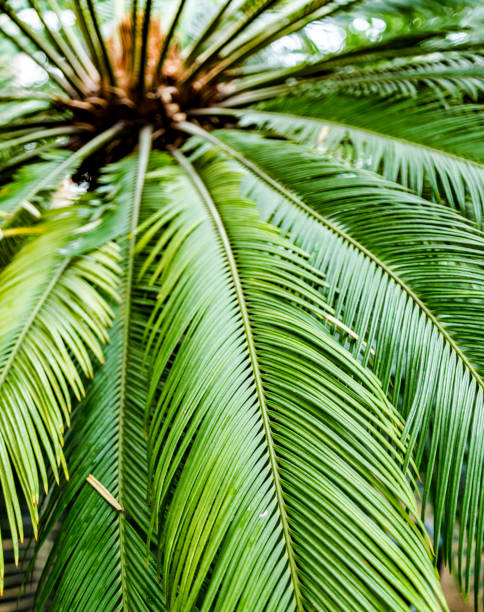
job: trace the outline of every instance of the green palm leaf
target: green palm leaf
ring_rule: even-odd
[[[144,364],[144,334],[150,311],[157,295],[136,284],[135,266],[140,267],[143,259],[134,260],[134,232],[141,213],[147,215],[147,210],[140,210],[142,189],[148,160],[151,131],[146,129],[141,136],[139,156],[130,157],[107,171],[103,178],[103,191],[110,200],[116,199],[119,211],[123,213],[123,223],[120,232],[122,278],[118,292],[121,303],[115,308],[116,318],[105,353],[106,364],[98,374],[86,397],[77,409],[73,427],[67,438],[71,451],[67,456],[71,471],[68,487],[52,490],[43,513],[45,528],[42,533],[42,541],[49,537],[57,522],[63,518],[63,529],[56,539],[37,593],[35,609],[43,609],[47,603],[57,609],[116,609],[120,605],[126,609],[146,610],[163,610],[163,601],[157,584],[156,560],[146,572],[145,540],[141,534],[148,528],[146,444],[144,437],[144,411],[147,397],[148,379]],[[90,474],[119,502],[115,508],[85,480]],[[91,588],[79,588],[84,584]]]
[[[465,96],[477,101],[484,91],[483,79],[484,75],[484,67],[480,56],[473,57],[466,54],[454,54],[450,53],[439,61],[435,60],[431,62],[417,58],[405,63],[399,62],[396,66],[386,65],[373,68],[367,68],[356,74],[347,73],[343,72],[323,79],[318,83],[317,89],[328,94],[336,92],[360,96],[377,95],[384,97],[395,96],[416,97],[426,86],[437,96],[443,97],[447,96],[459,99]]]
[[[225,150],[250,171],[246,183],[250,197],[259,203],[264,217],[279,226],[295,243],[311,253],[313,262],[326,275],[331,288],[327,295],[337,317],[359,336],[353,351],[356,356],[364,347],[363,363],[369,363],[406,420],[405,435],[409,436],[411,450],[416,444],[416,461],[426,475],[423,504],[432,490],[435,506],[435,537],[437,542],[442,528],[445,545],[444,557],[450,565],[453,528],[458,518],[461,528],[460,555],[471,556],[474,543],[478,569],[483,536],[480,485],[483,475],[483,408],[482,358],[479,320],[484,288],[479,278],[484,242],[483,235],[450,210],[422,200],[366,172],[351,173],[344,167],[324,160],[307,149],[238,132],[220,132],[218,138],[209,136],[211,142]],[[440,287],[453,287],[446,294]],[[464,464],[467,472],[460,476]],[[463,547],[467,536],[467,553]]]
[[[482,34],[477,0],[253,0],[111,2],[30,0],[28,13],[19,2],[0,0],[3,64],[0,103],[0,499],[2,531],[12,533],[14,557],[20,557],[23,522],[29,513],[40,546],[52,547],[35,590],[35,609],[92,610],[437,610],[445,608],[434,565],[445,560],[466,592],[482,570],[484,536],[483,273]],[[439,546],[435,557],[414,500],[418,489],[434,511],[425,521]],[[28,58],[42,68],[44,80],[26,88],[17,69]],[[323,38],[333,32],[343,48],[335,54]],[[50,484],[69,468],[70,481],[53,488]],[[473,584],[478,603],[480,579]]]
[[[391,181],[396,181],[420,195],[429,195],[440,202],[447,203],[482,227],[484,210],[484,151],[481,137],[483,121],[481,106],[470,106],[443,108],[438,104],[418,105],[413,101],[376,100],[372,98],[330,97],[315,100],[311,97],[284,99],[265,104],[260,110],[233,112],[241,118],[240,126],[254,126],[281,135],[297,142],[309,143],[320,148],[323,152],[336,154],[349,159],[355,164],[380,173]]]
[[[66,443],[75,450],[67,455],[71,478],[66,488],[53,490],[42,515],[44,527],[41,532],[41,543],[54,538],[54,545],[37,591],[34,609],[43,610],[47,604],[59,610],[83,609],[90,610],[102,609],[113,610],[120,606],[138,610],[163,610],[164,606],[156,574],[156,560],[151,559],[150,566],[146,568],[146,541],[137,529],[138,521],[147,521],[146,499],[147,495],[145,444],[142,436],[144,400],[146,393],[146,382],[137,372],[142,368],[143,354],[140,344],[146,317],[135,308],[131,320],[128,355],[122,359],[124,330],[119,306],[114,309],[117,318],[110,335],[111,341],[105,350],[106,365],[98,372],[88,393],[74,414],[72,430],[68,432]],[[113,506],[85,480],[91,473],[122,505],[122,511]],[[130,364],[127,376],[125,398],[120,380],[121,373]],[[52,532],[59,518],[63,520],[61,533]]]
[[[39,202],[46,208],[49,201],[47,197],[58,188],[60,183],[75,172],[86,157],[95,151],[120,131],[120,125],[116,125],[95,137],[73,154],[60,150],[49,153],[47,160],[20,168],[11,181],[0,189],[0,211],[7,214],[0,218],[0,227],[27,205]]]
[[[197,162],[196,168],[177,152],[175,156],[183,168],[163,168],[159,173],[165,204],[147,225],[140,245],[152,243],[154,273],[145,275],[160,292],[149,333],[149,352],[155,356],[150,394],[157,400],[150,426],[152,492],[155,530],[159,531],[162,574],[169,609],[301,609],[331,606],[359,609],[407,609],[409,600],[420,609],[439,609],[437,589],[420,531],[400,504],[415,515],[415,504],[401,468],[400,424],[374,377],[364,370],[325,330],[321,322],[328,308],[313,287],[323,281],[299,253],[258,218],[254,207],[239,196],[239,175],[212,158]],[[349,579],[356,588],[350,593],[344,586]],[[367,452],[376,445],[378,454]]]
[[[18,541],[24,539],[19,498],[13,475],[18,479],[26,501],[36,535],[38,522],[39,486],[48,487],[46,464],[50,467],[58,483],[60,466],[67,473],[62,447],[65,422],[69,423],[71,392],[78,398],[85,392],[79,369],[87,376],[92,376],[92,354],[99,360],[103,360],[100,343],[107,340],[106,327],[110,325],[113,314],[102,294],[114,295],[116,250],[110,246],[87,257],[71,259],[58,253],[66,245],[76,221],[62,219],[51,222],[47,231],[24,246],[0,275],[0,313],[2,324],[0,331],[0,399],[3,411],[0,418],[1,480],[4,501],[10,526],[16,561],[18,562]],[[21,289],[24,299],[19,303],[18,296]]]
[[[321,57],[320,54],[310,55],[308,59],[293,66],[270,69],[263,64],[258,67],[251,64],[232,70],[229,76],[234,77],[227,82],[224,93],[226,98],[231,99],[230,104],[236,104],[235,97],[244,100],[243,92],[250,91],[250,95],[264,99],[264,90],[275,92],[276,85],[279,93],[304,89],[322,91],[329,89],[327,83],[340,84],[341,89],[353,87],[363,93],[359,83],[372,74],[376,77],[374,85],[367,79],[367,87],[383,93],[388,93],[379,85],[377,76],[381,74],[389,80],[397,81],[404,78],[418,82],[420,73],[422,79],[434,72],[456,69],[454,76],[457,85],[448,89],[460,99],[466,93],[475,100],[483,85],[478,77],[482,74],[482,37],[465,33],[467,40],[457,45],[449,40],[449,28],[444,26],[440,29],[411,31],[403,34],[391,35],[375,43],[362,44],[341,52]],[[435,73],[435,85],[446,92],[448,84]],[[465,72],[473,68],[476,78],[472,81]],[[406,74],[406,68],[413,65],[415,71],[413,75]],[[411,91],[415,95],[420,92],[416,86]]]

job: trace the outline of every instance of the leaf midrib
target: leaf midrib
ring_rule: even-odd
[[[266,115],[277,115],[286,116],[290,119],[302,119],[308,121],[312,121],[316,123],[321,123],[356,131],[392,142],[399,143],[406,146],[419,148],[435,155],[443,155],[462,163],[470,164],[484,171],[484,164],[468,158],[446,150],[429,146],[419,142],[392,135],[347,123],[340,121],[326,119],[295,115],[287,113],[271,113],[267,111],[263,111]],[[262,111],[250,111],[258,113]]]
[[[297,610],[303,611],[302,599],[295,557],[280,477],[275,447],[267,407],[261,374],[247,306],[244,291],[238,270],[237,264],[226,229],[215,204],[203,181],[191,164],[182,154],[175,150],[173,155],[183,168],[192,184],[199,195],[220,238],[225,253],[236,295],[247,344],[259,405],[261,412],[266,442],[283,532]]]
[[[131,296],[133,280],[134,260],[134,252],[136,244],[136,232],[142,195],[151,146],[152,125],[148,125],[141,130],[139,138],[139,153],[135,188],[129,225],[127,247],[127,259],[126,274],[124,284],[124,303],[121,361],[119,407],[119,425],[118,442],[119,446],[118,461],[119,492],[122,506],[126,506],[123,498],[124,484],[124,476],[123,455],[125,432],[125,410],[127,391],[127,377],[129,341],[131,322]],[[126,559],[123,553],[126,549],[125,522],[124,514],[119,513],[121,587],[123,595],[122,599],[127,608],[129,602],[127,591]]]

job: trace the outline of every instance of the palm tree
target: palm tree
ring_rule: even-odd
[[[29,21],[14,2],[1,1],[3,40],[39,64],[47,78],[35,89],[4,83],[0,104],[0,405],[0,487],[8,540],[18,564],[26,520],[38,540],[36,550],[53,541],[35,596],[34,609],[71,610],[447,610],[436,570],[437,561],[449,565],[465,594],[473,582],[477,606],[484,534],[484,334],[483,215],[484,211],[483,58],[478,28],[479,6],[453,0],[240,0],[158,3],[72,1],[75,20],[70,26],[56,0],[30,0]],[[344,31],[356,18],[381,21],[387,19],[388,33],[373,41],[358,35],[338,52],[326,52],[320,38],[331,27]],[[433,546],[423,524],[428,512],[433,516]]]

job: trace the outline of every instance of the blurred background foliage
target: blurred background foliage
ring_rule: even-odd
[[[476,49],[484,40],[484,4],[478,0],[435,3],[427,0],[391,0],[367,0],[357,3],[349,10],[334,17],[311,23],[301,31],[284,37],[271,44],[268,48],[252,57],[248,63],[256,65],[265,64],[269,67],[290,67],[302,61],[323,58],[371,43],[378,43],[392,37],[420,30],[430,32],[448,28],[449,48],[458,48],[460,44],[475,41]],[[0,76],[4,85],[11,84],[43,90],[48,86],[47,74],[27,55],[18,51],[11,42],[2,37],[0,41]],[[180,31],[189,39],[199,34],[203,26],[208,5],[221,4],[221,0],[202,0],[190,3],[183,15]],[[69,0],[37,0],[36,5],[40,8],[48,26],[58,29],[58,17],[51,7],[57,5],[64,26],[76,28],[76,15]],[[108,36],[113,25],[113,15],[119,18],[128,11],[122,0],[97,0],[96,9],[103,22],[104,32]],[[43,26],[35,11],[26,0],[12,0],[11,4],[20,19],[26,22],[35,30],[42,30]],[[154,0],[153,14],[158,14],[162,22],[169,22],[175,3],[171,0]],[[0,15],[0,27],[12,35],[16,35],[16,28],[5,15]],[[285,3],[278,3],[278,11],[284,5],[298,5],[297,0],[290,0]],[[424,50],[432,53],[432,46],[430,41]],[[271,20],[271,11],[267,11],[267,19]],[[460,23],[461,28],[456,30],[455,23]]]

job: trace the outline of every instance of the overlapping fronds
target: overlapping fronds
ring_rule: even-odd
[[[37,534],[40,487],[48,488],[47,465],[59,482],[59,467],[68,475],[62,448],[65,423],[69,423],[72,394],[79,399],[85,391],[81,374],[93,376],[92,358],[102,361],[101,343],[107,340],[106,328],[111,324],[113,314],[106,300],[114,295],[117,250],[111,245],[82,258],[69,259],[58,253],[66,244],[73,227],[73,220],[52,220],[43,234],[27,243],[0,275],[0,315],[2,323],[0,330],[0,397],[1,409],[0,446],[1,452],[0,469],[3,500],[7,512],[16,561],[18,562],[18,541],[23,539],[23,533],[19,491],[15,483],[17,478]]]
[[[445,607],[434,568],[434,557],[415,504],[415,481],[422,476],[423,505],[433,502],[435,538],[443,537],[443,557],[468,592],[473,568],[479,576],[484,537],[484,421],[482,375],[484,366],[483,191],[482,47],[477,0],[257,0],[110,2],[73,0],[66,15],[64,2],[31,0],[28,14],[14,1],[0,0],[0,30],[8,53],[23,52],[46,71],[34,87],[18,86],[17,61],[3,67],[0,103],[0,486],[16,556],[26,505],[37,533],[40,490],[69,470],[71,482],[50,489],[42,503],[41,542],[55,540],[36,595],[35,607],[65,610],[327,610],[437,610]],[[355,32],[358,17],[380,15],[381,40]],[[311,36],[336,26],[343,49],[331,54]],[[296,46],[307,37],[299,52],[273,60],[274,43]],[[452,552],[452,535],[459,524],[457,562]],[[77,407],[63,447],[71,406]],[[84,395],[85,377],[97,376]],[[109,346],[101,352],[114,316]],[[59,212],[59,199],[71,205]]]
[[[438,96],[452,96],[458,99],[467,96],[473,100],[477,100],[484,92],[483,80],[484,76],[484,59],[480,56],[474,56],[470,54],[456,54],[450,53],[438,60],[436,55],[430,63],[427,58],[413,58],[407,62],[368,68],[355,73],[354,68],[331,74],[315,83],[311,89],[313,97],[318,92],[322,95],[336,92],[362,96],[377,95],[383,97],[395,96],[414,97],[418,95],[420,90],[427,87]],[[297,91],[298,97],[302,92]]]
[[[45,154],[44,161],[26,166],[19,169],[11,180],[0,188],[0,209],[4,214],[0,220],[1,225],[16,215],[20,209],[34,205],[40,202],[45,208],[49,201],[45,198],[56,190],[64,179],[72,175],[77,169],[84,159],[95,151],[119,132],[122,127],[118,124],[93,138],[89,142],[74,153],[58,150]]]
[[[52,490],[49,506],[42,515],[46,525],[40,535],[56,538],[36,595],[35,609],[44,610],[47,603],[57,609],[114,610],[121,607],[138,610],[163,610],[164,606],[156,575],[156,560],[152,559],[147,569],[145,532],[137,529],[137,522],[147,514],[146,448],[143,438],[143,417],[146,382],[142,374],[143,351],[139,347],[146,319],[134,306],[131,318],[128,352],[124,354],[125,323],[117,306],[115,324],[110,333],[111,342],[105,350],[106,365],[97,373],[85,399],[77,408],[66,442],[68,449],[67,458],[71,477],[65,488]],[[91,474],[117,500],[123,509],[114,506],[85,479]],[[62,530],[52,537],[51,529],[62,518]],[[127,370],[125,388],[121,380],[123,370]]]
[[[415,505],[401,466],[400,423],[374,378],[331,337],[322,324],[328,309],[317,290],[323,279],[305,260],[303,255],[258,218],[254,205],[239,196],[240,175],[213,158],[199,160],[195,166],[177,152],[180,167],[162,171],[160,190],[167,193],[165,205],[145,228],[157,265],[154,273],[145,276],[160,292],[149,330],[149,351],[154,357],[154,375],[150,393],[156,403],[150,426],[152,494],[155,529],[159,531],[162,575],[168,608],[175,610],[200,609],[324,609],[339,605],[349,609],[407,609],[409,600],[420,610],[440,608],[438,591],[419,525],[413,523],[408,513],[415,514]],[[368,561],[374,570],[368,575]]]
[[[444,537],[444,559],[452,565],[451,548],[455,523],[460,521],[460,559],[471,557],[475,546],[476,566],[479,573],[482,544],[482,499],[484,414],[482,372],[483,362],[481,325],[484,290],[481,273],[484,236],[456,213],[439,205],[424,201],[364,171],[350,172],[343,166],[325,160],[307,149],[238,132],[219,132],[219,139],[209,135],[212,142],[227,151],[249,170],[246,180],[249,196],[258,202],[265,218],[280,227],[297,244],[312,254],[312,261],[327,277],[330,288],[327,297],[338,318],[359,336],[354,348],[355,356],[364,348],[363,362],[370,365],[406,421],[405,433],[424,477],[424,502],[431,494],[435,505],[435,538]]]
[[[3,214],[0,222],[2,226],[7,223],[24,207],[31,211],[34,215],[39,214],[39,210],[45,207],[45,196],[50,194],[57,189],[63,178],[69,174],[68,168],[63,172],[59,172],[59,167],[71,156],[63,151],[59,151],[41,162],[22,167],[9,182],[0,188],[0,208]],[[36,204],[41,204],[37,208]]]

